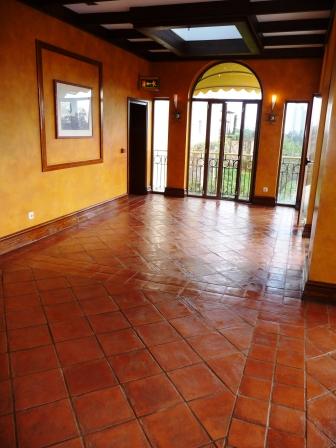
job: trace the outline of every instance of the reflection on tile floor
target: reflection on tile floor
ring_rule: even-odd
[[[305,242],[294,232],[295,212],[288,208],[267,209],[229,202],[195,199],[168,199],[158,195],[126,199],[114,203],[108,212],[64,233],[0,258],[0,268],[2,272],[0,353],[0,447],[36,448],[52,446],[61,448],[138,448],[147,447],[170,448],[221,447],[240,448],[332,448],[336,440],[336,307],[313,303],[303,304],[299,299]]]

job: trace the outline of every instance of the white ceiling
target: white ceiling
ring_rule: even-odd
[[[73,11],[77,13],[94,13],[117,12],[128,11],[132,7],[158,6],[161,5],[169,5],[185,3],[198,3],[210,1],[221,1],[219,0],[116,0],[114,1],[97,2],[97,5],[88,5],[84,3],[75,4],[71,4],[71,2],[65,6]]]

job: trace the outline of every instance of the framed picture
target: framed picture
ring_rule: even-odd
[[[54,81],[55,101],[56,111],[55,115],[56,119],[56,138],[73,138],[92,137],[93,133],[92,128],[92,88],[56,80]]]
[[[52,45],[48,43],[36,40],[37,76],[40,122],[41,163],[43,172],[101,163],[103,162],[103,66],[101,62],[90,58]]]

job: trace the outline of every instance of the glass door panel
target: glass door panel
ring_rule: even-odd
[[[155,192],[164,192],[166,186],[167,176],[168,141],[169,113],[169,100],[158,100],[154,99],[153,134],[153,145],[152,178],[152,190]]]
[[[297,201],[297,196],[301,167],[302,154],[304,141],[308,103],[291,102],[287,102],[285,112],[285,122],[282,141],[282,147],[280,168],[278,182],[277,203],[285,205],[296,205]]]
[[[243,103],[241,102],[226,102],[226,114],[225,135],[224,148],[223,167],[221,191],[221,198],[235,199],[237,192],[237,176],[239,161],[239,146],[241,126]]]
[[[241,156],[240,173],[239,192],[238,199],[247,201],[250,199],[250,195],[252,179],[253,162],[254,158],[256,135],[256,131],[258,112],[258,103],[246,103],[245,106],[244,119],[244,123],[242,135],[242,143]]]
[[[209,144],[209,148],[207,164],[207,184],[206,195],[211,196],[217,196],[218,173],[220,153],[222,137],[222,129],[223,107],[223,103],[212,103],[211,106]]]
[[[299,225],[304,225],[306,221],[309,201],[313,169],[315,157],[317,138],[320,120],[322,102],[322,98],[319,96],[315,96],[313,100],[312,110],[309,134],[308,141],[307,151],[305,163],[305,167],[304,178],[301,202],[301,205],[298,222]]]
[[[194,195],[203,195],[204,170],[204,162],[206,151],[207,122],[208,108],[208,102],[202,101],[192,101],[192,108],[191,122],[190,145],[189,167],[188,186],[188,193]]]

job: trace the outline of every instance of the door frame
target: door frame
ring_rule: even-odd
[[[294,207],[297,211],[300,207],[303,185],[304,163],[303,163],[306,157],[308,146],[308,140],[310,124],[310,119],[312,111],[312,100],[285,100],[284,107],[283,119],[281,135],[280,147],[280,151],[277,176],[276,197],[276,205],[283,206]],[[286,115],[287,107],[288,103],[303,103],[307,104],[307,111],[305,123],[301,157],[297,191],[296,197],[295,204],[279,204],[277,200],[279,191],[279,184],[281,165],[283,149],[284,131],[285,133]]]
[[[131,104],[138,104],[146,107],[146,150],[148,147],[149,126],[148,115],[148,109],[150,101],[145,99],[131,97],[127,97],[127,148],[126,152],[127,162],[127,195],[129,195],[130,183],[129,185],[130,177],[130,146],[129,148],[130,142],[130,108]],[[147,180],[147,164],[146,162],[145,174]]]
[[[200,198],[220,200],[226,200],[245,203],[252,202],[254,197],[257,161],[259,146],[259,142],[261,119],[261,113],[263,101],[262,99],[249,100],[239,99],[217,99],[213,98],[209,99],[201,98],[190,98],[189,101],[190,105],[189,122],[188,149],[187,168],[187,174],[186,178],[187,182],[187,196]],[[193,102],[204,102],[208,103],[207,118],[207,125],[205,143],[205,156],[209,151],[209,147],[207,151],[207,138],[210,128],[210,124],[209,117],[211,117],[211,103],[222,103],[226,119],[227,103],[230,102],[239,102],[243,103],[242,110],[242,117],[239,147],[241,148],[242,142],[241,140],[245,114],[245,105],[250,103],[253,104],[257,104],[258,108],[257,112],[253,156],[251,175],[251,182],[249,200],[243,200],[238,198],[239,195],[235,194],[235,198],[223,198],[216,196],[209,196],[204,194],[198,195],[190,194],[188,189],[189,183],[189,174],[190,156],[191,150],[190,146],[191,140],[192,106]],[[223,147],[223,154],[224,156],[225,133],[224,132],[221,144]],[[205,179],[206,177],[204,173],[203,178],[203,191],[204,193]],[[240,170],[240,159],[238,163],[237,171]],[[237,186],[240,182],[240,174],[237,180]],[[206,165],[204,157],[204,170]],[[217,192],[221,190],[218,187]],[[224,122],[222,117],[222,119],[222,125]],[[218,177],[218,183],[219,181],[219,175]]]
[[[164,192],[154,191],[153,188],[153,171],[154,151],[154,124],[155,126],[154,117],[154,113],[155,101],[169,101],[168,125],[168,138],[167,159],[167,175],[168,173],[168,164],[169,142],[169,130],[170,114],[171,110],[170,98],[168,97],[155,97],[152,101],[152,111],[151,116],[152,114],[151,121],[152,119],[151,134],[151,173],[150,177],[151,189],[151,193],[158,194],[164,194]]]

